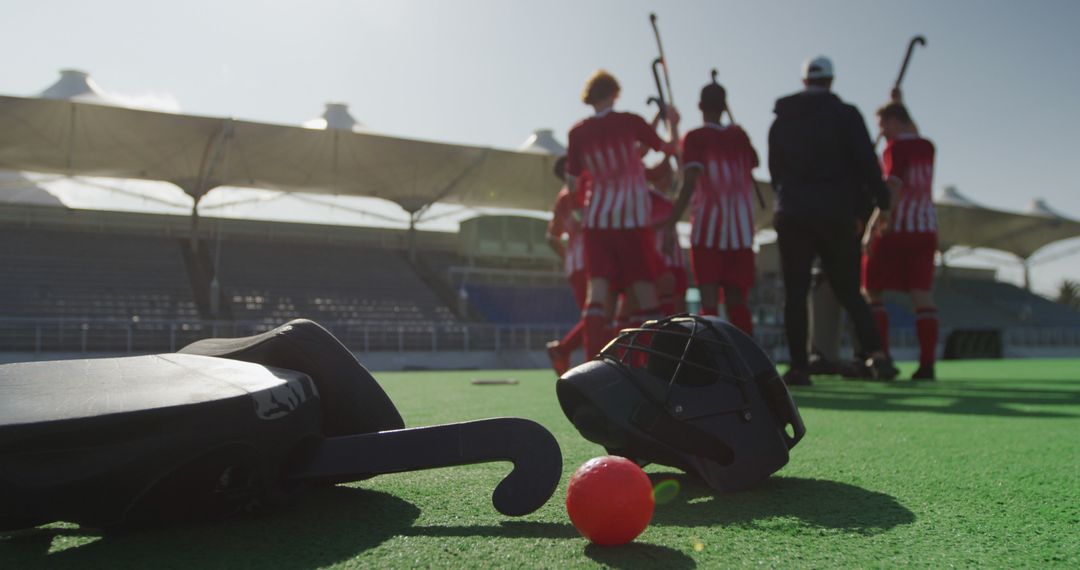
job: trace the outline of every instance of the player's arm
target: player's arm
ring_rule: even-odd
[[[702,166],[698,163],[688,164],[684,170],[680,189],[671,214],[666,221],[661,222],[660,226],[666,228],[674,228],[683,215],[688,205],[694,191],[697,179],[702,171]]]
[[[677,167],[681,167],[680,139],[678,125],[679,127],[680,116],[675,107],[669,104],[666,111],[669,120],[667,124],[670,128],[671,132],[669,133],[670,139],[666,144],[667,145],[663,152],[668,156],[676,156]]]
[[[578,190],[578,179],[582,172],[583,168],[580,146],[576,135],[577,131],[576,127],[569,132],[566,157],[566,161],[564,169],[566,187],[572,201],[576,201],[576,194]]]
[[[565,256],[565,247],[563,243],[562,237],[565,232],[565,220],[567,213],[565,205],[568,196],[560,196],[556,203],[553,213],[553,216],[549,223],[546,236],[548,245],[556,254],[562,260]]]
[[[553,235],[549,233],[547,236],[547,243],[554,253],[561,259],[565,259],[565,246],[560,236]]]
[[[877,208],[885,212],[889,211],[892,205],[890,192],[884,181],[881,168],[870,137],[861,115],[855,107],[847,106],[847,135],[855,157],[856,178],[862,182],[873,198]]]
[[[658,111],[649,124],[650,128],[656,133],[662,120],[663,113],[662,110],[658,110]],[[650,149],[644,145],[640,145],[640,151],[642,158],[646,155]],[[669,155],[668,153],[665,153],[665,161]]]
[[[768,141],[768,162],[769,174],[775,191],[782,187],[787,177],[787,168],[782,144],[782,138],[778,124],[779,120],[775,118],[769,130]]]
[[[679,156],[679,140],[677,128],[679,120],[679,116],[674,107],[669,105],[666,109],[671,122],[673,132],[670,140],[665,140],[660,137],[656,130],[655,125],[651,125],[642,118],[638,117],[640,120],[637,131],[637,139],[645,153],[649,148],[669,156]]]
[[[700,142],[700,137],[696,137],[692,131],[681,141],[681,153],[683,157],[682,176],[678,194],[671,215],[663,224],[666,227],[673,228],[682,217],[689,203],[696,186],[697,179],[704,169],[704,157]]]

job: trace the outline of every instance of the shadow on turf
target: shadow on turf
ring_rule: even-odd
[[[1047,406],[1080,407],[1080,390],[1058,390],[1050,388],[1017,388],[972,380],[952,380],[936,383],[916,383],[901,381],[886,384],[836,380],[815,381],[815,385],[793,389],[792,394],[799,407],[841,410],[888,412],[927,412],[945,414],[976,415],[1029,418],[1076,418],[1076,413],[1043,409],[1035,410],[1017,409],[1024,406]],[[951,400],[946,404],[918,402],[918,398]],[[1052,383],[1052,381],[1028,380],[1033,384]]]
[[[459,537],[569,539],[581,539],[581,535],[569,523],[534,522],[530,521],[505,521],[498,525],[456,527],[452,526],[440,526],[414,527],[403,533],[408,536]],[[585,547],[584,554],[598,563],[614,568],[649,568],[684,569],[695,568],[696,564],[693,559],[677,550],[663,546],[635,542],[630,544],[612,548],[600,547],[590,544]]]
[[[591,544],[585,547],[584,553],[591,559],[607,567],[616,568],[649,568],[682,569],[696,568],[696,562],[685,554],[672,548],[656,545],[636,542],[616,547],[602,547]]]
[[[82,529],[44,528],[18,532],[0,540],[0,566],[11,568],[76,566],[97,568],[140,567],[150,568],[163,566],[193,568],[222,567],[285,568],[311,568],[325,566],[354,557],[396,535],[406,534],[421,512],[414,505],[386,493],[340,486],[311,490],[294,505],[280,512],[261,516],[242,516],[226,520],[132,532],[106,533]],[[50,548],[63,548],[65,541],[82,542],[50,554]]]
[[[771,477],[752,490],[728,494],[716,493],[699,479],[682,473],[650,473],[653,484],[672,479],[679,483],[679,492],[671,501],[656,507],[653,524],[691,527],[696,526],[737,526],[771,528],[785,524],[781,519],[798,518],[798,526],[834,530],[863,535],[872,535],[915,521],[915,515],[892,496],[847,484],[823,480],[786,477]]]

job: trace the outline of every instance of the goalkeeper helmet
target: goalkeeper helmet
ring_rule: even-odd
[[[624,329],[596,358],[565,373],[557,383],[557,393],[563,412],[585,438],[606,448],[609,454],[624,456],[642,464],[655,463],[671,466],[699,476],[711,487],[722,492],[747,489],[783,467],[789,459],[789,452],[802,438],[806,431],[795,404],[767,354],[748,336],[726,321],[713,317],[679,315],[649,322],[638,328]]]

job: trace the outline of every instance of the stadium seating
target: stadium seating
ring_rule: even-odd
[[[323,321],[353,320],[422,321],[454,321],[454,315],[417,276],[401,253],[387,250],[363,250],[341,246],[244,242],[232,240],[221,245],[219,280],[235,320],[254,321],[276,324],[299,317]]]
[[[935,284],[934,296],[943,328],[962,328],[987,329],[1034,325],[1045,326],[1080,326],[1080,313],[1008,283],[983,279],[938,278]],[[890,323],[893,328],[913,326],[914,312],[909,296],[889,291],[886,295],[886,306],[890,314]]]
[[[100,231],[11,226],[0,227],[0,350],[134,351],[170,349],[205,336],[253,334],[300,316],[323,322],[350,345],[363,350],[438,350],[454,347],[542,346],[541,341],[576,322],[580,314],[558,265],[546,257],[529,258],[469,256],[439,248],[420,251],[415,265],[398,249],[376,245],[328,245],[316,239],[291,240],[239,236],[205,244],[196,266],[217,267],[222,302],[217,319],[208,319],[207,296],[197,297],[191,291],[200,278],[189,274],[192,256],[185,252],[186,239],[156,235],[104,233]],[[986,279],[951,276],[938,279],[934,290],[944,332],[962,329],[1007,331],[1009,342],[1032,345],[1072,343],[1069,331],[1080,330],[1080,313],[1011,285]],[[749,298],[760,335],[775,335],[770,345],[782,344],[782,282],[777,274],[761,274]],[[914,343],[914,313],[908,296],[889,293],[885,299],[897,343]],[[1064,327],[1063,331],[1038,332],[1037,327]],[[539,327],[533,337],[526,329]]]
[[[1015,321],[1017,325],[1063,326],[1073,326],[1080,325],[1080,313],[1007,283],[987,280],[954,280],[946,286],[977,302],[984,307],[991,307],[994,311]]]
[[[489,284],[466,284],[465,288],[470,302],[488,322],[499,324],[547,324],[554,323],[563,324],[576,322],[580,317],[580,312],[568,286],[545,287]]]
[[[141,236],[136,240],[126,236],[78,232],[0,229],[0,263],[5,277],[0,281],[0,315],[11,317],[28,317],[176,319],[196,317],[197,313],[176,239]]]

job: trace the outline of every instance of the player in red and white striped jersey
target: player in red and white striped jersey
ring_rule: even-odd
[[[599,70],[589,78],[582,96],[583,102],[593,107],[595,114],[575,125],[569,132],[566,168],[569,188],[576,189],[573,179],[587,171],[591,178],[591,190],[586,197],[583,219],[584,246],[589,274],[586,308],[583,312],[584,340],[588,357],[596,355],[609,338],[604,310],[612,283],[629,286],[640,308],[634,320],[641,321],[659,316],[653,270],[642,252],[654,249],[651,227],[651,214],[642,156],[647,149],[673,153],[676,144],[664,142],[641,116],[612,110],[621,89],[616,79],[606,71]],[[673,122],[677,122],[677,114],[672,107],[668,111]]]
[[[658,266],[656,283],[661,312],[665,315],[677,314],[686,312],[685,298],[688,287],[687,267],[684,253],[679,242],[675,227],[659,224],[654,229]],[[674,183],[674,173],[670,164],[670,157],[665,156],[662,162],[647,170],[647,179],[650,185],[650,195],[653,221],[662,222],[669,218],[674,207],[673,201],[668,195]]]
[[[916,326],[920,349],[920,366],[912,378],[916,380],[933,380],[938,331],[937,311],[931,294],[934,272],[934,259],[937,248],[937,220],[931,193],[935,153],[934,145],[928,140],[921,138],[905,106],[900,101],[893,101],[877,111],[881,133],[888,141],[882,157],[883,174],[892,193],[894,208],[890,217],[876,215],[867,234],[862,277],[864,293],[871,307],[884,348],[888,352],[888,315],[883,304],[883,291],[889,290],[910,292],[916,311]]]
[[[549,245],[563,261],[564,271],[572,290],[579,309],[585,309],[587,278],[581,222],[583,207],[582,198],[587,194],[588,176],[580,176],[577,183],[583,189],[573,194],[564,186],[557,196],[551,220],[548,225],[547,238]],[[569,369],[571,353],[582,345],[583,324],[579,322],[561,339],[547,343],[548,354],[556,373],[560,376]],[[565,181],[565,157],[560,157],[555,163],[555,175]]]
[[[705,122],[704,126],[687,133],[682,142],[684,169],[683,186],[673,212],[666,225],[672,228],[690,201],[691,208],[691,262],[696,281],[701,292],[702,314],[718,315],[719,289],[723,289],[725,306],[729,320],[748,334],[752,334],[752,317],[747,302],[748,289],[753,285],[755,271],[753,246],[754,226],[753,214],[754,184],[751,171],[759,164],[758,157],[745,132],[737,125],[721,125],[721,117],[726,108],[726,92],[718,83],[710,83],[702,89],[699,104]]]

